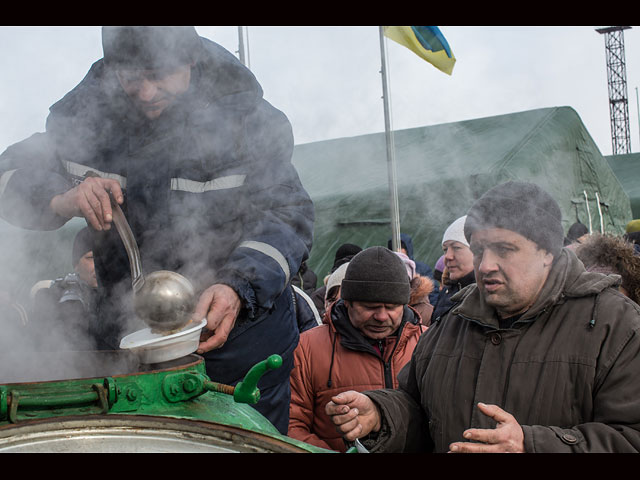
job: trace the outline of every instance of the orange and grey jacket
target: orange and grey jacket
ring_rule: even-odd
[[[294,353],[294,367],[291,373],[291,404],[288,436],[324,448],[345,452],[346,446],[324,409],[331,397],[347,390],[365,390],[397,387],[397,373],[408,362],[420,336],[426,330],[415,311],[405,306],[401,323],[395,334],[379,342],[368,341],[349,321],[344,301],[340,300],[332,304],[329,315],[325,315],[325,324],[311,329],[301,334],[299,344]]]

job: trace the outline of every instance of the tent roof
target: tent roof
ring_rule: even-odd
[[[630,199],[632,211],[634,218],[640,218],[640,153],[631,154],[615,155],[605,157],[619,181]]]
[[[567,127],[572,120],[579,119],[572,109],[565,107],[542,109],[431,126],[394,131],[398,185],[408,185],[441,179],[450,179],[491,173],[501,168],[512,159],[528,144],[542,141],[538,132],[561,116],[565,117],[574,115],[575,119],[564,118],[560,121]],[[304,180],[305,186],[313,198],[341,191],[359,191],[388,186],[385,134],[381,133],[317,142],[296,146],[293,159]],[[566,134],[566,127],[544,132],[559,138]]]
[[[513,179],[538,183],[557,199],[562,209],[565,230],[578,219],[600,231],[601,219],[606,230],[622,229],[631,216],[629,199],[576,112],[571,107],[551,107],[490,117],[396,131],[393,135],[396,155],[396,180],[398,188],[401,232],[414,237],[415,257],[433,265],[441,253],[441,236],[447,226],[466,211],[477,198],[494,185]],[[385,134],[378,133],[299,145],[294,148],[293,162],[305,187],[316,205],[316,230],[310,264],[324,272],[337,246],[348,241],[363,246],[386,245],[391,235],[388,169]],[[596,193],[601,201],[599,210]]]

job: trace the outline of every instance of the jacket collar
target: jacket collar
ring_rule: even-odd
[[[473,270],[458,280],[453,282],[450,282],[448,285],[452,286],[457,285],[459,289],[461,289],[473,283],[475,283],[475,273]]]

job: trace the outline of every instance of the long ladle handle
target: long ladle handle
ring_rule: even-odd
[[[134,294],[140,290],[144,284],[144,277],[142,271],[141,259],[138,247],[130,227],[120,207],[110,194],[112,210],[113,221],[127,252],[129,259],[131,271],[132,285]]]

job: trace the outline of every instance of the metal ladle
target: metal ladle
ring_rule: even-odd
[[[130,227],[119,205],[111,198],[113,222],[122,240],[130,261],[131,274],[134,297],[134,310],[137,316],[147,324],[153,330],[161,332],[169,332],[177,330],[189,323],[195,306],[195,291],[190,281],[183,276],[175,272],[164,270],[155,271],[145,276],[143,275],[140,255],[138,247]]]

